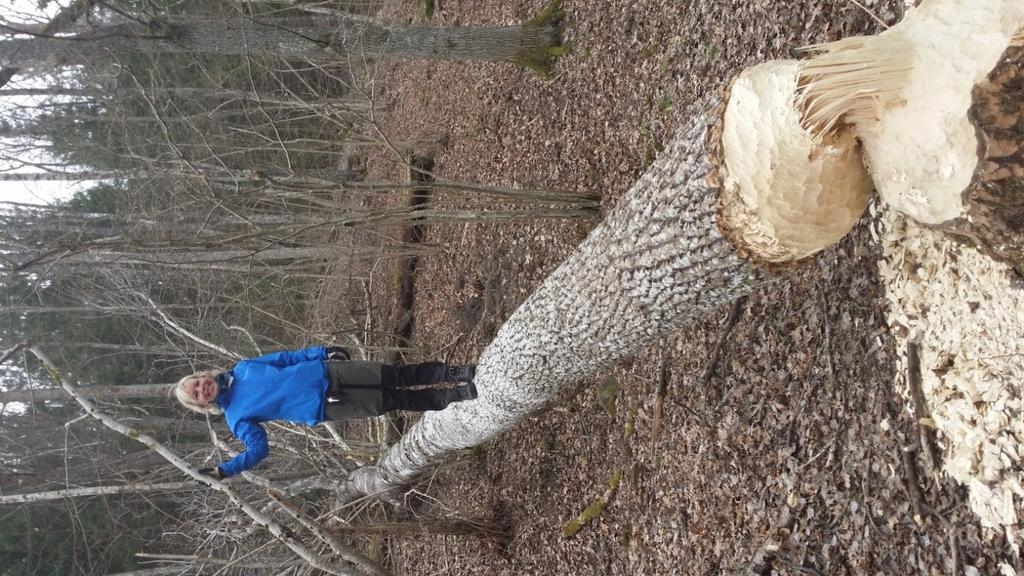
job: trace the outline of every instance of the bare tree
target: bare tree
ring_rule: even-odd
[[[172,384],[137,384],[135,385],[98,386],[89,386],[80,388],[80,394],[85,398],[107,400],[131,398],[167,398]],[[37,388],[35,389],[7,390],[0,391],[0,404],[14,402],[32,402],[68,400],[69,396],[63,388]]]
[[[479,27],[389,26],[369,18],[343,15],[329,18],[299,18],[264,20],[243,16],[233,19],[211,20],[179,17],[156,20],[145,26],[135,23],[127,23],[98,26],[93,32],[67,37],[42,37],[0,41],[0,65],[44,67],[106,62],[120,54],[141,53],[184,53],[230,55],[260,54],[292,59],[326,60],[360,54],[373,58],[386,56],[434,59],[458,59],[508,61],[536,67],[546,66],[549,59],[562,53],[557,25],[562,13],[557,0],[537,17],[521,26]]]
[[[66,29],[89,13],[92,3],[88,0],[75,0],[62,9],[48,22],[37,29],[30,32],[41,35],[53,35]],[[20,72],[20,68],[13,66],[5,66],[0,72],[0,86],[6,85],[16,75]],[[2,27],[8,32],[21,32],[23,28],[6,25]]]
[[[201,486],[191,481],[184,482],[142,483],[135,484],[85,487],[51,491],[33,492],[18,494],[6,494],[0,497],[0,505],[7,504],[22,504],[69,498],[133,493],[186,491],[199,489]]]

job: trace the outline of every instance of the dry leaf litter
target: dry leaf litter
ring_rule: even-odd
[[[921,483],[920,492],[938,516],[913,517],[902,450],[916,439],[916,421],[905,408],[887,417],[886,401],[906,405],[893,386],[903,380],[902,339],[889,328],[886,283],[879,278],[880,244],[872,240],[868,217],[848,237],[785,282],[752,293],[731,332],[723,338],[725,308],[595,378],[583,391],[436,471],[406,493],[407,508],[384,512],[394,518],[497,518],[513,527],[510,541],[430,534],[386,538],[381,548],[395,574],[496,576],[532,574],[669,575],[766,574],[1024,574],[1020,558],[972,513],[969,492],[947,476]],[[573,47],[547,80],[509,64],[393,61],[377,78],[382,107],[379,126],[395,142],[416,142],[435,153],[437,173],[447,179],[487,184],[602,194],[603,210],[615,204],[687,117],[742,68],[769,58],[795,57],[801,46],[879,30],[902,15],[904,0],[725,0],[718,2],[611,0],[599,3],[566,1],[565,37]],[[514,308],[566,257],[597,221],[548,220],[430,225],[424,241],[435,250],[421,260],[417,278],[413,361],[440,357],[461,362],[476,358]],[[541,0],[441,0],[430,25],[504,25],[525,21],[547,4]],[[368,307],[376,315],[374,326],[388,326],[394,302],[392,266],[385,261],[372,270]],[[608,479],[621,468],[622,484],[602,512],[571,538],[561,538],[562,528],[608,490]],[[408,169],[386,150],[369,159],[370,180],[400,179]],[[417,20],[417,1],[389,1],[382,15],[404,23]],[[996,471],[987,489],[995,493],[1016,473],[1000,455],[985,465]],[[435,209],[459,209],[478,199],[448,195],[431,198]],[[615,410],[594,389],[611,378],[619,390]],[[971,469],[982,475],[986,440],[974,440]],[[996,434],[992,445],[1005,455],[1014,421]],[[655,431],[656,391],[666,377],[663,413]],[[1020,349],[985,336],[989,355]],[[719,341],[721,355],[710,379],[703,376]],[[933,399],[934,419],[953,421]],[[991,407],[975,406],[985,427]],[[993,372],[991,360],[963,354]],[[924,366],[944,366],[930,350]],[[979,397],[994,393],[977,383]]]

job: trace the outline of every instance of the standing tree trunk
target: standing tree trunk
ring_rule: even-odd
[[[333,60],[354,55],[373,57],[391,56],[426,59],[511,61],[532,67],[562,53],[557,25],[562,15],[557,0],[538,16],[521,26],[472,28],[468,27],[388,26],[375,20],[359,17],[343,17],[319,20],[315,19],[257,20],[245,18],[218,20],[176,18],[158,21],[147,27],[134,23],[98,26],[94,32],[68,38],[52,37],[0,41],[0,66],[47,67],[106,62],[121,53],[198,53],[222,55],[271,55],[289,59]]]
[[[637,351],[717,307],[782,274],[843,237],[856,223],[868,202],[872,184],[861,158],[858,138],[870,138],[876,131],[856,132],[856,118],[874,118],[849,94],[862,95],[868,104],[877,103],[879,92],[896,95],[888,105],[912,107],[931,90],[935,70],[903,75],[903,69],[953,61],[956,68],[980,71],[959,79],[967,93],[997,62],[970,50],[981,40],[1005,47],[1014,31],[1024,23],[1024,8],[1018,0],[976,2],[933,0],[922,14],[890,29],[892,36],[904,25],[908,37],[950,50],[944,59],[915,59],[913,41],[899,52],[884,44],[876,60],[854,66],[835,60],[767,63],[744,71],[732,84],[724,110],[702,109],[628,194],[580,246],[509,319],[480,357],[477,382],[480,398],[424,415],[377,466],[356,469],[344,487],[348,497],[383,492],[409,481],[461,449],[480,444],[547,406],[559,391]],[[980,9],[990,17],[964,19],[972,28],[933,26],[929,17],[937,13],[957,18],[962,11]],[[941,172],[934,155],[903,155],[913,175]],[[986,181],[990,195],[1012,195],[1015,189],[1006,180]],[[915,132],[918,123],[903,123],[891,129]],[[852,68],[865,76],[849,82],[843,75]],[[1006,112],[1020,122],[1021,108]],[[944,114],[967,114],[967,106]]]
[[[44,35],[52,35],[68,28],[89,12],[92,4],[89,0],[74,0],[72,3],[62,9],[48,22],[40,28],[33,30],[33,34]],[[5,86],[16,75],[22,70],[15,66],[5,66],[0,72],[0,86]]]
[[[148,483],[70,488],[62,490],[35,492],[20,494],[9,494],[0,496],[0,505],[9,504],[20,504],[58,500],[81,497],[111,495],[131,493],[191,491],[206,488],[193,481],[182,481],[183,482]]]
[[[129,398],[147,398],[168,397],[172,384],[135,384],[137,385],[93,386],[79,388],[79,394],[85,398],[107,400]],[[72,399],[63,388],[44,388],[39,389],[5,390],[0,392],[0,404],[12,402],[31,402],[67,400]]]

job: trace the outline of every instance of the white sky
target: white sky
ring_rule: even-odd
[[[57,199],[67,198],[74,191],[78,189],[83,185],[70,182],[43,182],[0,182],[0,201],[9,201],[31,203],[49,203]],[[40,9],[37,5],[37,0],[6,0],[0,6],[0,19],[14,24],[32,20],[43,21],[47,20],[64,6],[67,2],[50,2],[46,9]],[[15,76],[10,85],[18,85],[19,76]],[[4,104],[0,98],[0,116],[3,116]],[[20,87],[29,87],[25,82],[21,82]],[[23,172],[32,170],[17,170]],[[0,147],[4,143],[0,141]]]
[[[54,201],[68,198],[75,190],[79,189],[80,185],[72,182],[47,182],[0,182],[0,201],[40,204],[48,204]]]

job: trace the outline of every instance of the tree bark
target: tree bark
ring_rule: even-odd
[[[536,52],[559,46],[559,35],[555,26],[535,25],[472,28],[467,27],[386,26],[374,20],[354,18],[336,18],[321,25],[312,20],[259,21],[242,18],[230,20],[168,19],[155,29],[135,24],[116,24],[97,27],[93,33],[67,38],[60,37],[6,40],[0,43],[0,66],[47,67],[103,63],[110,61],[118,54],[139,53],[186,53],[224,55],[266,55],[292,59],[331,60],[357,54],[372,57],[392,56],[424,59],[514,61],[528,58]]]
[[[750,292],[752,288],[775,278],[749,264],[720,232],[717,223],[718,188],[713,182],[707,144],[712,113],[699,114],[585,241],[508,320],[480,358],[476,380],[481,397],[476,401],[456,404],[443,411],[426,413],[376,467],[356,469],[345,488],[352,494],[371,494],[386,491],[410,480],[458,450],[483,443],[524,418],[543,409],[562,390],[632,354],[714,308]]]
[[[11,494],[0,496],[0,505],[9,504],[19,504],[66,499],[80,497],[110,495],[130,493],[164,492],[187,491],[199,489],[205,487],[193,481],[186,482],[148,483],[89,487],[21,494]]]
[[[973,104],[968,114],[977,134],[980,160],[970,186],[964,192],[965,216],[939,226],[944,230],[967,239],[985,253],[1009,264],[1024,275],[1024,110],[1019,104],[1024,101],[1024,47],[1011,45],[989,76],[987,81],[975,86],[972,96]]]
[[[103,400],[129,398],[147,398],[168,397],[172,384],[138,384],[136,385],[106,386],[91,386],[78,388],[79,394],[86,398]],[[0,392],[0,404],[11,402],[30,402],[68,400],[69,396],[63,388],[46,388],[40,389],[6,390]]]

